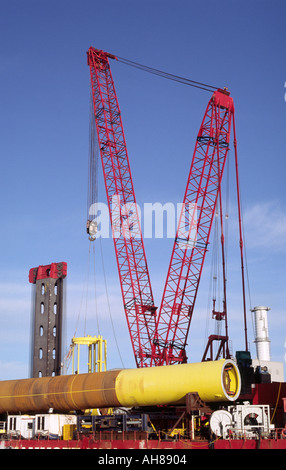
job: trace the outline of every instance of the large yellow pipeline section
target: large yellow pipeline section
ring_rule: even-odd
[[[0,413],[35,412],[46,412],[51,408],[58,412],[122,406],[128,407],[137,406],[150,406],[172,404],[184,404],[186,393],[197,392],[202,400],[206,402],[217,402],[234,401],[240,394],[240,374],[234,362],[230,360],[219,360],[206,362],[137,369],[125,369],[102,372],[62,376],[4,381],[0,382]]]

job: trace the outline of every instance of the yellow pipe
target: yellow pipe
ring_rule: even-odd
[[[184,403],[186,394],[190,392],[197,392],[202,400],[206,402],[217,402],[236,399],[240,391],[240,376],[237,368],[233,361],[220,360],[216,361],[147,368],[145,369],[131,369],[123,370],[118,376],[116,382],[116,394],[119,401],[123,406],[150,406],[155,405]]]
[[[172,404],[183,404],[187,393],[196,391],[204,402],[217,402],[234,401],[240,394],[240,374],[234,362],[230,360],[219,360],[199,363],[165,366],[137,369],[126,369],[84,374],[4,381],[0,382],[0,413],[7,412],[11,413],[22,412],[46,412],[51,408],[58,412],[122,406],[130,407],[135,406],[150,406]]]

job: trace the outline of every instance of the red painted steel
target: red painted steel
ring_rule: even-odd
[[[187,339],[205,258],[208,247],[211,228],[221,187],[221,182],[228,153],[231,129],[233,123],[236,165],[237,170],[237,157],[233,100],[227,90],[218,89],[213,94],[209,102],[198,134],[184,197],[177,231],[165,284],[160,310],[156,313],[142,237],[121,117],[108,59],[117,57],[91,47],[87,52],[90,70],[94,110],[97,131],[112,226],[115,250],[125,311],[137,367],[182,363],[187,362],[186,349]],[[221,345],[228,354],[227,318],[224,309],[226,332]],[[240,240],[242,265],[243,271],[242,236]],[[243,279],[243,296],[245,296]]]
[[[62,262],[58,263],[52,263],[49,265],[40,266],[35,268],[31,268],[29,271],[29,282],[35,284],[37,280],[42,279],[52,278],[55,279],[61,278],[65,278],[67,274],[67,263],[65,262]]]
[[[2,448],[15,449],[94,449],[99,449],[103,450],[116,449],[126,449],[131,450],[135,449],[148,450],[169,450],[172,455],[174,450],[183,450],[187,451],[192,450],[225,449],[258,449],[273,450],[286,449],[286,439],[281,438],[267,439],[218,439],[212,442],[205,440],[190,440],[180,439],[171,441],[166,439],[159,440],[137,439],[125,439],[121,438],[121,440],[111,439],[106,440],[95,438],[91,436],[76,440],[67,441],[63,440],[5,440]],[[183,456],[185,454],[177,454]],[[136,454],[137,458],[140,455]]]
[[[98,141],[103,169],[107,198],[109,207],[111,224],[124,307],[136,363],[137,367],[149,366],[151,358],[151,344],[155,329],[156,314],[143,241],[128,156],[121,116],[108,58],[116,59],[112,55],[90,47],[87,53],[90,72],[93,102]]]
[[[208,104],[198,135],[186,187],[180,219],[171,257],[156,328],[153,359],[155,365],[182,363],[187,361],[186,352],[186,344],[204,261],[208,247],[211,228],[215,212],[218,195],[220,191],[222,177],[229,148],[231,126],[234,109],[233,101],[227,91],[218,89],[213,94]],[[196,215],[190,213],[196,211]]]

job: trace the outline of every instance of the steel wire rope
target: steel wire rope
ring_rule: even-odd
[[[97,294],[97,290],[96,271],[96,266],[95,247],[95,243],[93,243],[93,266],[94,284],[94,297],[96,314],[97,330],[99,335],[101,334],[100,330],[99,317],[98,313]]]
[[[212,250],[212,258],[210,266],[209,284],[208,291],[207,300],[206,315],[205,328],[204,349],[204,351],[207,345],[208,338],[210,327],[210,316],[209,312],[211,311],[211,300],[213,287],[214,269],[214,250]]]
[[[99,154],[96,136],[94,119],[93,118],[93,113],[92,92],[90,88],[89,113],[89,140],[88,163],[88,179],[87,202],[87,220],[90,218],[91,208],[95,211],[98,198],[98,187],[97,182],[98,166]],[[89,291],[90,265],[91,263],[91,237],[90,240],[86,270],[78,313],[74,333],[74,337],[76,337],[82,314],[84,301],[85,303],[83,336],[86,336],[87,314]],[[96,289],[95,266],[94,269],[94,284],[95,300],[96,318],[98,334],[100,334],[99,322],[97,305],[96,294]],[[65,356],[65,360],[70,362],[71,352],[71,344]],[[68,368],[69,364],[65,366]]]
[[[123,360],[121,355],[116,333],[112,316],[111,308],[109,298],[106,275],[105,270],[104,259],[102,246],[101,237],[100,238],[100,245],[101,257],[103,273],[105,289],[106,293],[107,303],[109,315],[113,333],[114,338],[119,357],[123,368],[125,367],[124,364]]]
[[[82,314],[83,305],[85,299],[85,306],[87,309],[87,300],[88,294],[89,276],[90,256],[90,244],[89,246],[88,255],[86,271],[85,277],[82,289],[82,293],[81,298],[76,324],[76,325],[74,333],[74,337],[76,336],[78,328],[79,328],[80,318]],[[86,317],[84,323],[85,325],[84,330],[85,332],[86,322]]]
[[[122,366],[124,367],[124,364],[121,356],[120,349],[118,344],[117,337],[113,321],[110,303],[108,290],[107,286],[107,282],[104,263],[102,246],[101,237],[99,237],[99,242],[100,246],[101,256],[103,272],[104,281],[106,296],[109,315],[113,333],[115,342],[117,348],[118,354],[120,358]],[[95,247],[94,242],[89,242],[93,244],[93,259],[94,279],[95,299],[96,307],[96,311],[98,311],[97,303],[96,288],[96,268]],[[98,331],[100,335],[100,332],[99,319],[97,314],[97,321]]]
[[[216,255],[215,264],[215,268],[216,272],[215,272],[213,296],[213,309],[217,303],[219,309],[221,301],[220,289],[221,283],[220,268],[219,270],[220,262],[220,252],[219,235],[220,231],[219,224],[220,211],[219,204],[217,204],[216,218],[215,223],[216,227],[215,232],[216,230],[216,235],[214,248]],[[215,322],[215,334],[220,336],[221,332],[221,326],[220,321],[216,319]],[[217,351],[219,346],[217,344]],[[214,316],[216,314],[213,312]]]
[[[88,180],[87,203],[87,220],[91,214],[91,210],[95,210],[98,199],[98,177],[97,179],[98,171],[99,149],[95,127],[95,124],[93,106],[92,91],[90,88],[89,121],[89,144],[88,167]]]
[[[89,285],[90,267],[90,257],[91,249],[90,251],[91,246],[89,244],[89,259],[87,275],[87,280],[86,291],[85,302],[84,319],[84,323],[83,336],[86,336],[87,315],[88,305],[88,297]]]
[[[214,223],[213,240],[212,259],[210,265],[210,272],[208,293],[207,300],[207,313],[206,317],[204,347],[205,348],[207,343],[210,325],[210,317],[209,313],[211,309],[211,291],[214,299],[216,299],[217,286],[218,282],[217,281],[219,276],[218,272],[219,258],[219,248],[218,231],[219,233],[218,222],[219,210],[217,207],[216,215]],[[226,227],[224,239],[225,241],[224,246],[226,247],[225,252],[225,267],[226,281],[227,279],[228,255],[229,227],[229,192],[230,174],[229,176],[230,168],[230,161],[228,157],[226,164],[226,176],[225,213]],[[216,333],[219,334],[218,330]]]
[[[90,90],[89,131],[89,159],[88,182],[87,205],[87,220],[92,215],[96,216],[98,211],[98,172],[99,150],[99,146],[95,126],[94,111],[93,107],[92,90]],[[123,361],[121,356],[114,325],[112,315],[108,291],[104,263],[101,238],[99,235],[99,240],[102,264],[106,296],[110,320],[116,347],[123,367]],[[93,260],[94,282],[94,289],[96,308],[96,317],[98,332],[100,333],[99,319],[97,303],[97,297],[96,293],[97,289],[96,284],[96,267],[95,246],[96,236],[93,240],[91,236],[90,241],[93,246]]]
[[[98,211],[98,173],[99,151],[99,147],[95,125],[95,121],[93,105],[92,89],[90,88],[89,122],[89,146],[88,169],[88,179],[87,202],[87,221],[91,222],[90,217],[91,215],[96,216]],[[96,310],[96,319],[98,332],[100,335],[99,314],[98,316],[97,294],[96,269],[95,243],[96,235],[92,236],[89,236],[90,243],[89,248],[89,256],[91,244],[93,244],[93,263],[94,285],[94,290]],[[101,236],[100,239],[100,246],[104,280],[107,302],[109,314],[115,342],[122,365],[123,364],[113,322],[109,298],[106,278],[104,266],[103,255],[101,241]],[[89,280],[89,269],[90,261],[89,259],[87,276],[88,274],[87,284]],[[86,310],[87,308],[88,285],[87,285],[86,300]],[[86,316],[85,318],[85,329],[86,327]],[[83,294],[82,299],[81,304],[83,301]]]
[[[190,86],[204,90],[210,92],[212,92],[221,87],[218,87],[206,84],[205,83],[189,79],[188,78],[173,74],[141,64],[140,63],[115,55],[116,59],[123,64],[128,65],[146,72],[177,82]],[[105,285],[107,290],[107,285],[106,278],[104,272]],[[109,309],[111,314],[110,306],[109,304]],[[102,263],[103,261],[103,255],[102,257]],[[114,327],[112,321],[112,326]],[[101,249],[102,252],[102,246]],[[112,320],[112,316],[111,319]]]
[[[243,241],[243,245],[245,264],[245,269],[246,273],[247,285],[249,301],[249,306],[251,313],[252,311],[253,307],[252,306],[251,292],[250,283],[249,273],[248,264],[248,259],[246,249],[246,242],[244,225],[243,216],[241,216],[242,223]],[[251,321],[253,333],[254,336],[255,334],[255,328],[254,324],[253,315],[251,314]]]
[[[89,275],[90,253],[90,246],[88,252],[87,266],[84,280],[82,288],[81,298],[79,306],[77,318],[75,324],[75,328],[73,336],[75,338],[78,330],[83,307],[84,299],[87,295],[88,286],[89,282]],[[72,351],[72,346],[71,343],[64,357],[64,368],[66,372],[67,372],[70,366],[70,363],[72,355],[71,353]]]
[[[218,211],[216,211],[214,222],[213,238],[213,242],[212,257],[210,264],[210,269],[209,284],[207,300],[207,309],[205,329],[204,348],[205,349],[207,344],[210,327],[210,316],[209,312],[214,310],[214,303],[217,299],[217,294],[219,291],[218,287],[219,283],[219,268],[218,270],[219,262],[219,240],[218,235],[219,231],[218,222]],[[216,321],[215,328],[215,334],[219,334],[217,322]]]
[[[216,240],[217,246],[217,267],[216,265],[217,273],[217,292],[219,297],[218,302],[219,305],[224,302],[226,303],[226,299],[223,295],[223,302],[220,296],[221,290],[223,290],[222,283],[227,281],[227,273],[228,261],[227,257],[228,251],[228,232],[229,194],[229,157],[226,163],[226,173],[225,204],[225,216],[224,216],[226,223],[223,225],[221,230],[219,230],[219,224],[217,220],[217,236]],[[218,266],[223,263],[222,257],[223,255],[222,250],[224,250],[225,272],[225,280],[224,282],[223,275],[221,278]],[[222,326],[220,321],[216,321],[216,334],[221,335]],[[222,219],[224,214],[223,207],[218,204],[217,213],[217,218],[221,215]],[[219,250],[219,235],[224,237],[223,245]],[[223,310],[227,315],[226,309],[226,305],[224,305]],[[215,292],[215,301],[216,299],[217,294]],[[226,231],[224,228],[226,225]]]
[[[228,272],[229,238],[229,212],[230,190],[230,158],[227,158],[226,164],[226,168],[225,189],[225,213],[224,218],[225,222],[224,227],[224,238],[223,247],[224,251],[225,273],[225,280],[224,278],[226,292],[225,295],[226,298],[224,298],[225,304],[224,308],[225,310],[225,320],[227,323],[228,309],[227,294],[228,276]],[[231,356],[232,343],[228,334],[227,336],[228,346],[230,354]],[[225,322],[225,327],[227,326]]]
[[[88,221],[91,215],[96,215],[98,210],[98,177],[99,155],[99,149],[95,125],[92,90],[90,85],[89,117],[89,158],[88,181],[87,206],[87,219]],[[97,329],[98,334],[100,334],[100,328],[98,311],[97,298],[96,270],[95,247],[93,243],[93,265],[94,285],[95,305]],[[91,244],[94,240],[94,237],[90,235],[89,239]]]
[[[241,190],[241,186],[239,182],[239,186],[240,198],[241,216],[241,220],[242,234],[243,242],[244,264],[246,274],[247,286],[248,293],[249,309],[252,313],[252,306],[251,291],[249,273],[248,264],[248,260],[246,248],[246,241],[245,230],[243,212],[243,196]],[[253,316],[251,313],[251,322],[253,335],[255,336],[255,329]]]
[[[116,56],[117,60],[122,63],[144,71],[153,74],[160,76],[164,78],[184,84],[190,86],[201,89],[206,91],[211,92],[220,88],[197,81],[192,80],[185,77],[180,76],[176,75],[144,65],[118,56]]]
[[[226,167],[226,186],[225,207],[225,222],[226,220],[225,227],[226,227],[225,232],[225,270],[226,280],[227,278],[228,261],[229,237],[229,210],[230,190],[230,158],[227,158]]]
[[[128,65],[146,72],[177,82],[190,86],[204,90],[209,92],[213,92],[219,88],[215,86],[210,85],[197,81],[192,80],[185,77],[180,76],[176,75],[157,69],[153,68],[125,58],[115,55],[116,59],[123,64]],[[208,322],[209,314],[207,317],[207,324],[205,330],[205,336],[209,327],[209,320]],[[209,305],[208,310],[209,312]]]

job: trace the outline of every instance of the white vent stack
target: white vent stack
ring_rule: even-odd
[[[254,307],[252,311],[254,314],[255,328],[255,332],[256,336],[254,341],[256,344],[257,359],[261,361],[270,361],[270,342],[268,332],[268,312],[270,309],[269,307],[259,306],[258,307]]]

